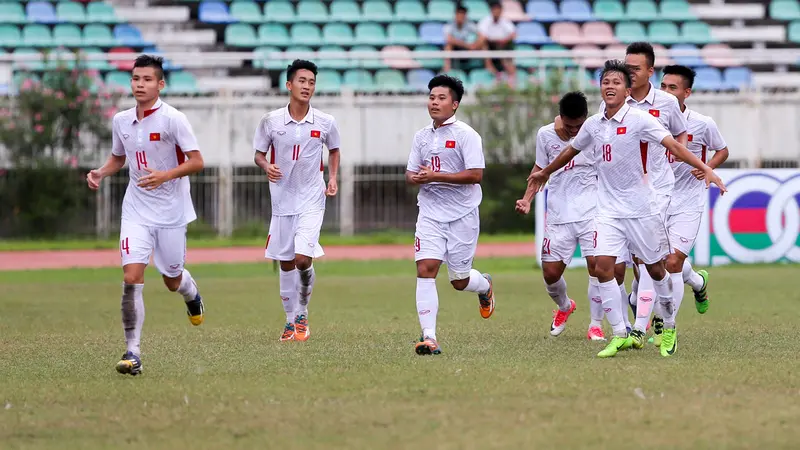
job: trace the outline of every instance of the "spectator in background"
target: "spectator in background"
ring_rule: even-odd
[[[445,25],[444,32],[446,44],[444,50],[449,51],[472,50],[477,49],[478,28],[474,22],[467,20],[467,8],[459,4],[456,10],[454,21]],[[448,57],[444,62],[443,71],[448,72],[452,67],[459,68],[465,65],[466,60],[456,59],[453,64]]]
[[[501,17],[502,13],[502,6],[500,1],[492,1],[490,4],[491,15],[481,20],[478,25],[478,47],[482,49],[491,50],[505,51],[514,49],[514,40],[516,37],[516,27],[510,20]],[[507,76],[507,81],[513,85],[516,77],[516,71],[513,59],[485,59],[485,68],[499,78],[501,72],[505,72]]]

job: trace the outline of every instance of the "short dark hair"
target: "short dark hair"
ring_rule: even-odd
[[[500,1],[498,0],[490,0],[489,3],[489,5],[490,9],[494,9],[492,8],[498,7],[502,8],[502,5]]]
[[[653,67],[655,63],[655,55],[654,50],[651,44],[646,42],[634,42],[629,44],[626,50],[626,55],[635,54],[645,55],[648,67]]]
[[[621,73],[625,82],[627,88],[630,88],[632,84],[631,73],[624,61],[618,60],[607,60],[605,63],[601,73],[600,79],[601,83],[607,74],[613,72]]]
[[[559,102],[559,115],[565,117],[572,119],[578,119],[588,117],[588,104],[585,95],[579,91],[573,91],[575,92],[570,92],[564,95]]]
[[[316,78],[318,71],[317,66],[313,62],[305,60],[295,59],[287,68],[287,80],[292,81],[296,73],[300,70],[307,70],[312,72]]]
[[[462,81],[455,77],[445,74],[441,74],[432,78],[428,84],[429,93],[434,87],[446,87],[450,89],[452,97],[456,101],[461,102],[464,92],[464,87]]]
[[[692,88],[696,76],[696,72],[692,69],[686,66],[680,65],[669,65],[663,68],[663,75],[677,75],[683,77],[685,81],[687,88]]]
[[[468,10],[464,5],[460,4],[456,7],[456,13],[467,13],[468,11]]]
[[[151,67],[155,69],[157,80],[162,80],[164,76],[163,67],[163,59],[162,57],[144,54],[142,54],[136,58],[134,63],[133,68],[138,68]]]

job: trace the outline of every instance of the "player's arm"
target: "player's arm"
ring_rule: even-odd
[[[704,140],[707,144],[709,149],[715,151],[714,157],[706,164],[713,169],[717,168],[727,160],[729,153],[727,145],[718,128],[716,123],[711,119],[707,125],[705,133]],[[702,181],[705,175],[701,172],[693,169],[692,174]]]
[[[688,143],[688,136],[687,132],[688,128],[688,123],[683,113],[680,108],[677,98],[672,97],[672,101],[670,103],[670,107],[671,111],[670,118],[668,125],[668,128],[673,137],[677,142],[686,147]]]
[[[269,181],[277,183],[281,179],[282,175],[279,167],[275,164],[270,163],[266,156],[271,149],[272,144],[270,131],[268,128],[268,122],[265,117],[260,121],[254,134],[253,147],[255,150],[254,163],[266,173]]]
[[[529,214],[531,203],[537,191],[534,186],[531,179],[536,173],[542,170],[542,167],[546,166],[548,162],[547,148],[547,144],[544,133],[543,134],[541,128],[537,134],[535,156],[535,163],[529,175],[525,192],[522,199],[517,200],[515,210],[522,214]]]
[[[483,168],[472,168],[456,173],[452,173],[430,172],[429,182],[441,182],[455,184],[479,184],[482,180]],[[417,174],[418,179],[422,174],[421,172]],[[426,166],[423,170],[430,170]]]
[[[412,185],[416,185],[420,184],[415,177],[418,175],[419,168],[422,164],[422,159],[417,141],[417,136],[415,135],[413,140],[411,152],[410,150],[405,177],[406,183]]]
[[[111,154],[104,164],[100,168],[92,170],[87,174],[87,183],[90,189],[97,190],[103,178],[113,175],[123,168],[126,161],[126,156],[124,147],[119,132],[116,120],[112,122],[112,149]]]
[[[326,195],[331,196],[335,196],[338,190],[337,178],[340,164],[340,134],[335,119],[331,124],[331,126],[326,137],[326,145],[329,150],[328,164],[329,176],[329,180],[326,192]]]
[[[726,192],[726,188],[720,178],[715,173],[712,168],[703,163],[701,159],[696,156],[684,146],[676,141],[673,137],[668,135],[661,140],[661,145],[662,145],[675,156],[703,173],[707,188],[712,183],[718,185],[722,193]]]

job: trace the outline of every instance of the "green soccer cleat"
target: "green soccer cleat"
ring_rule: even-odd
[[[643,332],[633,329],[630,334],[631,347],[635,349],[640,349],[644,347],[645,343],[645,335]]]
[[[619,351],[625,350],[631,347],[631,337],[624,337],[614,336],[608,346],[596,355],[601,358],[606,358],[615,356]]]
[[[707,289],[709,277],[708,271],[704,270],[700,270],[696,272],[704,279],[703,287],[698,291],[693,290],[695,299],[695,305],[698,313],[703,314],[708,310],[709,305],[709,301],[707,293]]]
[[[673,355],[677,349],[677,334],[674,328],[665,329],[662,335],[660,350],[662,356],[668,357]]]

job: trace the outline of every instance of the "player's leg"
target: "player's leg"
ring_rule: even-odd
[[[415,346],[415,352],[420,355],[437,354],[441,353],[436,334],[436,326],[439,304],[438,293],[435,280],[446,253],[446,240],[442,228],[444,224],[422,217],[417,220],[415,235],[415,260],[417,272],[416,287],[416,306],[422,334],[419,341]]]
[[[145,310],[143,298],[144,274],[154,247],[154,239],[148,227],[136,224],[123,222],[120,231],[120,246],[123,271],[123,290],[121,300],[121,312],[122,322],[126,343],[126,351],[116,366],[116,370],[120,373],[134,375],[141,373],[142,369],[140,344],[143,325],[145,317]]]
[[[625,285],[625,279],[626,263],[617,263],[614,268],[615,274],[615,280],[617,281],[621,296],[620,299],[622,306],[623,314],[623,318],[626,325],[626,330],[631,331],[631,325],[628,312],[628,308],[630,307],[629,298]]]
[[[271,216],[268,235],[265,247],[265,258],[279,262],[280,269],[279,278],[279,292],[286,317],[286,321],[280,336],[279,341],[290,341],[295,339],[295,327],[294,322],[298,305],[298,287],[299,279],[295,264],[294,238],[297,216]]]
[[[589,275],[588,290],[588,296],[590,308],[590,322],[587,334],[587,339],[594,341],[606,341],[602,327],[602,322],[604,313],[602,305],[602,298],[600,294],[599,281],[596,275],[596,260],[594,256],[586,256],[587,266]]]
[[[551,336],[558,336],[564,331],[568,318],[576,310],[576,303],[567,296],[567,284],[563,277],[564,270],[570,263],[581,234],[575,231],[579,229],[573,224],[568,224],[548,224],[545,229],[541,252],[543,276],[548,294],[557,306],[551,325],[550,332]],[[592,220],[590,233],[595,233]]]
[[[302,212],[297,219],[297,225],[294,240],[295,265],[297,269],[299,282],[297,287],[298,293],[298,305],[294,322],[295,330],[295,339],[305,342],[310,336],[310,329],[308,323],[308,307],[313,290],[316,277],[312,259],[325,255],[318,241],[324,216],[324,210]]]
[[[709,275],[707,271],[702,269],[697,271],[694,270],[687,258],[684,262],[682,270],[684,282],[692,288],[694,296],[696,309],[697,309],[698,313],[703,314],[708,310],[709,304],[709,299],[707,290],[709,278]]]
[[[444,233],[446,254],[444,259],[448,266],[448,272],[451,284],[455,289],[465,291],[477,293],[479,302],[479,310],[482,317],[487,320],[493,313],[495,306],[495,299],[492,280],[490,275],[473,269],[472,265],[477,247],[480,226],[478,208],[458,220],[442,225],[442,229]]]
[[[599,289],[603,307],[607,318],[612,328],[613,336],[607,347],[598,353],[598,357],[613,357],[619,351],[627,349],[631,345],[622,315],[619,288],[615,278],[615,267],[617,256],[622,255],[628,244],[624,228],[620,223],[620,219],[599,217],[595,219],[597,235],[595,274],[599,282]]]
[[[672,267],[667,269],[672,273],[677,273],[676,264],[681,263],[680,269],[682,281],[690,286],[693,290],[697,312],[702,314],[707,311],[709,304],[707,292],[708,274],[704,269],[695,273],[687,257],[694,245],[703,213],[697,212],[691,212],[669,216],[667,226],[670,244],[677,252],[672,261]],[[673,281],[673,288],[675,290],[677,281]]]
[[[167,288],[172,292],[178,292],[183,298],[190,324],[197,326],[203,323],[204,317],[204,304],[202,298],[199,294],[197,285],[190,272],[185,269],[186,239],[186,226],[174,228],[162,228],[154,229],[155,240],[154,251],[154,262],[156,267],[162,275],[163,280]]]

